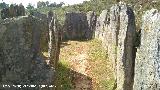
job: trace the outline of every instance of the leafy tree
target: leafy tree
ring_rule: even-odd
[[[49,1],[47,1],[45,2],[47,7],[49,6]]]
[[[5,2],[1,2],[3,3],[0,3],[0,9],[1,9],[9,7],[9,4],[6,4]]]
[[[26,8],[27,8],[28,11],[31,15],[34,10],[34,6],[30,3],[29,3]]]
[[[48,6],[51,7],[56,7],[57,3],[56,5],[56,2],[52,3]]]
[[[29,10],[35,9],[34,8],[34,6],[30,3],[29,3],[26,8]]]
[[[43,2],[40,1],[38,2],[37,3],[37,8],[46,7],[46,2],[41,1]],[[47,2],[47,4],[48,4],[48,3]]]

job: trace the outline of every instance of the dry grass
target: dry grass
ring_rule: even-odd
[[[74,89],[76,80],[72,80],[78,78],[74,76],[76,76],[87,77],[91,79],[85,79],[81,81],[87,80],[91,80],[91,83],[93,84],[89,84],[87,85],[92,85],[91,88],[92,86],[91,90],[108,90],[112,90],[114,82],[113,75],[113,71],[111,67],[111,63],[106,57],[105,51],[104,50],[101,45],[101,42],[97,41],[99,40],[94,39],[94,40],[79,42],[81,41],[71,41],[65,42],[63,43],[61,48],[60,59],[59,63],[58,70],[59,71],[57,76],[58,88],[57,90],[77,90],[75,89]],[[88,65],[86,69],[88,69],[84,73],[88,73],[85,76],[82,71],[82,73],[76,73],[82,68],[80,66],[78,70],[77,67],[80,63],[78,65],[77,63],[77,56],[82,54],[86,53],[87,53],[88,56],[86,57],[87,65]],[[75,56],[75,61],[73,62],[72,60]],[[83,89],[85,90],[89,90],[91,89]],[[75,68],[76,66],[76,70]],[[79,84],[79,81],[78,82]]]
[[[108,60],[105,52],[103,48],[102,47],[101,42],[99,40],[93,39],[95,40],[91,40],[89,43],[90,47],[89,55],[91,59],[90,60],[91,65],[90,63],[92,70],[91,75],[94,75],[91,77],[95,77],[94,83],[96,84],[92,86],[95,88],[92,90],[112,90],[113,86],[114,86],[114,82],[113,71],[111,61]]]

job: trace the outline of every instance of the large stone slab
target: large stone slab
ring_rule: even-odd
[[[66,13],[64,27],[63,26],[64,30],[64,37],[62,38],[67,39],[85,39],[86,37],[85,36],[88,29],[88,26],[87,17],[85,13],[75,13],[71,12],[73,13]]]
[[[117,86],[117,90],[132,90],[134,75],[133,77],[134,71],[135,53],[135,37],[136,39],[135,19],[134,14],[132,9],[124,3],[121,2],[121,3],[113,5],[110,9],[110,13],[108,10],[103,10],[99,17],[97,21],[97,26],[95,34],[95,38],[97,38],[102,41],[102,45],[106,51],[108,56],[108,59],[112,61],[114,71],[114,75]]]
[[[100,39],[98,40],[102,40],[103,43],[106,33],[107,31],[108,33],[108,29],[106,27],[109,23],[109,10],[103,10],[99,17],[97,19],[96,25],[95,38]]]
[[[93,11],[89,11],[87,14],[88,27],[88,31],[87,29],[85,37],[88,39],[92,39],[94,37],[95,33],[94,34],[96,26],[97,16],[95,12]]]
[[[59,58],[60,50],[60,40],[61,42],[60,37],[60,30],[58,24],[58,22],[56,14],[51,11],[48,12],[48,16],[49,30],[49,41],[48,48],[49,46],[48,50],[48,54],[51,66],[55,67],[56,69],[57,67]]]
[[[117,51],[117,41],[118,37],[117,33],[119,29],[117,28],[119,24],[119,6],[117,5],[115,5],[111,7],[110,10],[108,17],[109,17],[108,19],[108,23],[106,25],[105,30],[104,28],[106,35],[105,33],[105,38],[103,34],[103,37],[102,42],[103,46],[106,46],[104,47],[106,50],[108,59],[112,62],[112,67],[114,70],[114,74],[115,80],[116,82],[116,74],[117,76],[116,72],[117,74],[116,69],[116,61],[117,53],[116,55]]]
[[[134,77],[134,70],[135,54],[135,42],[136,34],[135,17],[132,9],[125,4],[119,4],[120,11],[119,14],[119,18],[117,28],[118,29],[116,33],[117,33],[118,37],[117,42],[117,57],[116,61],[117,67],[116,65],[117,71],[117,90],[132,90]]]
[[[142,18],[142,25],[141,36],[141,40],[140,47],[139,47],[136,55],[135,70],[134,86],[134,90],[159,90],[160,88],[160,68],[159,70],[160,64],[160,47],[159,49],[160,43],[160,13],[155,9],[151,9],[153,10],[146,11]]]
[[[41,43],[41,38],[42,32],[46,32],[44,28],[42,27],[47,27],[47,24],[43,23],[43,21],[39,19],[35,18],[31,16],[26,16],[24,17],[14,18],[10,19],[6,19],[0,23],[0,70],[0,85],[47,85],[51,85],[53,80],[54,74],[54,69],[47,65],[45,61],[43,54],[42,56]],[[36,88],[23,88],[23,90],[39,90],[37,86]],[[11,87],[10,90],[17,90],[17,88],[15,88]]]

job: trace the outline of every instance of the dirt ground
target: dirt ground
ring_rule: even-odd
[[[103,62],[103,60],[98,60],[102,58],[97,58],[97,61],[92,60],[90,59],[94,59],[91,56],[92,52],[90,51],[95,45],[92,46],[92,43],[89,41],[79,42],[81,41],[69,41],[67,42],[63,42],[61,47],[60,60],[63,60],[69,64],[68,66],[70,70],[69,72],[70,80],[71,78],[72,88],[70,90],[111,90],[109,89],[110,88],[106,89],[107,87],[104,85],[102,83],[101,85],[99,80],[101,80],[102,78],[103,81],[108,80],[110,80],[112,75],[109,73],[112,72],[111,69],[110,63],[107,65],[105,65],[106,62]],[[101,66],[97,66],[97,65],[105,63],[104,66],[101,71]],[[104,75],[104,77],[102,76],[100,75]],[[106,74],[106,75],[103,74],[107,73]],[[104,68],[105,67],[107,68]],[[97,70],[98,69],[100,70]],[[104,70],[106,71],[103,71]]]

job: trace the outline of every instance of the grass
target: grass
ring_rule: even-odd
[[[89,43],[90,47],[89,55],[91,59],[89,60],[91,61],[92,73],[93,76],[96,77],[97,84],[94,87],[93,85],[94,89],[92,90],[112,90],[114,85],[115,80],[114,82],[113,72],[111,61],[110,62],[107,58],[107,56],[106,52],[102,46],[101,42],[99,40],[95,39],[93,41],[92,39]]]
[[[66,59],[68,58],[66,57],[62,57],[59,62],[58,65],[57,71],[59,72],[56,73],[56,77],[55,86],[56,86],[55,90],[71,90],[72,86],[72,84],[71,80],[73,79],[71,79],[70,70],[69,66],[70,68],[69,61],[68,63]],[[42,52],[43,56],[48,57],[48,52]]]
[[[56,90],[71,90],[72,86],[72,84],[70,74],[69,63],[64,60],[61,60],[58,65],[58,69],[57,72],[58,70],[57,74],[57,78],[56,83],[57,81],[56,85],[57,83],[56,87],[57,85]]]
[[[85,44],[89,47],[89,51],[87,52],[89,56],[89,60],[88,61],[91,67],[90,74],[89,72],[89,77],[91,77],[93,81],[93,90],[112,90],[112,89],[114,85],[114,78],[112,66],[111,61],[109,61],[106,57],[106,53],[104,49],[102,47],[101,42],[95,39],[92,39],[94,40],[79,42],[81,43],[77,42],[79,43],[73,41],[69,41],[69,45],[65,45],[67,46],[61,48],[61,52],[60,59],[58,67],[57,80],[57,90],[73,90],[73,86],[74,86],[72,82],[71,67],[68,59],[69,59],[70,56],[75,55],[76,55],[75,50],[79,48],[78,47]]]
[[[101,42],[99,40],[95,39],[93,40],[92,40],[88,43],[90,43],[90,49],[91,47],[89,54],[90,57],[92,61],[96,61],[97,59],[106,60],[106,54],[101,45]]]

